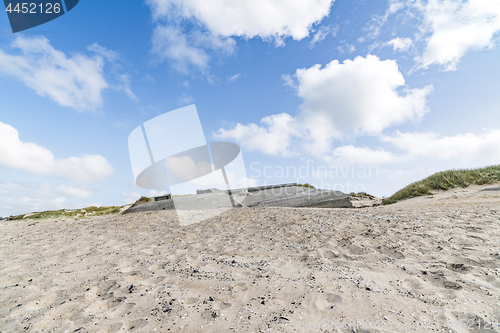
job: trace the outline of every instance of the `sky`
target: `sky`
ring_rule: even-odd
[[[135,185],[128,151],[128,137],[133,130],[148,120],[175,109],[195,104],[207,141],[233,142],[241,146],[249,186],[292,182],[309,183],[321,188],[388,196],[408,184],[442,170],[480,167],[500,163],[500,50],[500,0],[212,0],[190,0],[102,1],[82,0],[71,12],[40,26],[13,35],[6,13],[0,15],[0,217],[44,210],[80,208],[92,205],[121,205],[133,202],[142,195],[155,196],[163,190],[146,190]]]

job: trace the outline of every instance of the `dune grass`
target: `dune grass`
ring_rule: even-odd
[[[10,220],[18,220],[25,219],[36,220],[40,220],[52,218],[56,219],[61,218],[88,218],[98,216],[110,215],[119,213],[121,209],[126,206],[104,206],[98,207],[92,206],[80,209],[65,209],[24,214],[9,217]],[[132,205],[138,205],[144,203],[153,201],[153,199],[143,196]]]
[[[498,165],[475,169],[468,169],[450,170],[436,173],[420,181],[413,183],[398,191],[390,197],[383,200],[384,205],[396,203],[396,202],[410,198],[432,194],[431,190],[447,190],[458,187],[464,188],[470,185],[478,185],[489,184],[500,181],[500,165]]]
[[[37,220],[53,218],[88,218],[96,216],[100,216],[113,214],[117,214],[123,206],[116,206],[98,207],[92,206],[87,208],[79,209],[64,209],[51,211],[37,212],[28,214],[24,214],[15,216],[10,216],[11,221],[12,220],[30,219]]]
[[[154,200],[148,197],[142,196],[142,197],[135,202],[134,202],[133,206],[134,206],[145,203],[153,201]]]
[[[302,187],[315,189],[315,187],[308,183],[304,183],[306,184],[297,184],[298,187]]]
[[[372,200],[376,199],[376,197],[365,192],[360,192],[356,193],[352,192],[348,196],[355,197],[363,199],[368,199]]]

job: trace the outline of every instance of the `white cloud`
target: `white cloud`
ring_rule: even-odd
[[[12,195],[14,193],[22,193],[29,194],[30,197],[37,198],[45,198],[57,196],[67,196],[81,198],[90,198],[92,195],[92,191],[90,190],[69,185],[60,185],[56,186],[49,183],[44,183],[36,185],[36,186],[19,183],[9,182],[0,183],[0,194]]]
[[[173,62],[173,66],[180,72],[187,73],[188,65],[192,65],[202,70],[206,70],[208,66],[209,57],[204,50],[190,46],[185,35],[175,27],[169,26],[157,26],[154,31],[153,38],[153,47],[152,51],[160,57],[160,62],[168,58]]]
[[[412,39],[408,38],[400,38],[398,37],[386,42],[376,42],[369,46],[368,48],[371,53],[373,50],[385,47],[392,47],[395,52],[408,52],[413,45],[413,43]]]
[[[238,1],[216,0],[209,3],[203,0],[147,0],[157,25],[154,30],[152,51],[158,56],[160,62],[168,59],[176,69],[182,73],[187,73],[190,66],[206,74],[212,57],[206,52],[210,50],[219,54],[230,55],[235,51],[236,43],[232,37],[251,38],[260,38],[264,40],[274,40],[276,44],[282,46],[285,38],[290,37],[296,40],[301,40],[309,35],[313,25],[319,22],[328,15],[334,0],[242,0]]]
[[[62,194],[63,195],[82,198],[89,198],[92,196],[92,192],[88,190],[72,186],[64,185],[58,185],[56,189],[57,192]]]
[[[135,94],[132,91],[130,87],[130,76],[127,74],[119,74],[118,77],[119,84],[116,87],[117,90],[123,90],[129,98],[135,101],[139,100]]]
[[[408,38],[400,38],[398,37],[386,42],[376,42],[369,46],[369,48],[370,52],[374,50],[375,49],[385,47],[392,47],[395,52],[407,52],[412,47],[413,43],[412,39]]]
[[[167,173],[167,177],[176,177],[178,180],[178,182],[187,182],[212,172],[212,167],[210,162],[205,161],[195,162],[191,156],[186,156],[178,157],[170,157],[164,160],[164,165]]]
[[[261,121],[262,126],[253,123],[247,125],[237,124],[234,128],[227,130],[221,129],[214,135],[217,139],[226,140],[234,140],[239,143],[243,149],[250,151],[260,151],[270,155],[275,155],[287,156],[291,155],[290,146],[293,136],[299,133],[293,128],[297,126],[296,121],[290,114],[283,113],[281,114],[264,117]]]
[[[59,210],[64,208],[69,209],[68,203],[66,197],[50,198],[35,198],[28,196],[12,196],[12,194],[2,198],[2,215],[6,216],[30,213],[33,212],[38,212],[50,210]]]
[[[418,159],[429,161],[430,159],[441,160],[456,161],[457,165],[491,165],[500,163],[500,130],[496,129],[480,135],[476,135],[472,133],[460,134],[452,136],[443,136],[437,133],[398,133],[392,136],[381,136],[380,140],[391,144],[400,150],[398,153],[379,149],[374,150],[366,147],[356,147],[351,145],[339,147],[333,150],[331,155],[322,157],[324,161],[331,165],[343,165],[347,164],[358,165],[369,165],[396,164],[414,161]]]
[[[339,25],[332,26],[334,25],[329,25],[331,26],[321,26],[317,32],[314,35],[309,45],[309,48],[313,48],[317,43],[322,41],[330,34],[334,35],[335,37],[339,29]]]
[[[236,173],[229,173],[228,176],[228,180],[231,185],[235,188],[242,188],[255,187],[259,186],[259,184],[257,180],[251,177],[249,178],[237,178],[235,174]]]
[[[99,155],[83,155],[80,157],[71,157],[64,159],[56,159],[51,151],[34,143],[21,142],[17,129],[7,124],[0,122],[0,167],[26,171],[37,174],[55,175],[78,181],[89,182],[103,179],[111,175],[114,171],[105,158]]]
[[[344,165],[348,164],[355,165],[376,165],[393,163],[398,161],[398,157],[391,153],[381,149],[373,150],[366,147],[356,147],[351,145],[339,147],[333,150],[332,156],[328,156],[322,159],[330,165]]]
[[[416,59],[420,67],[425,68],[435,64],[443,66],[445,71],[456,70],[460,60],[468,50],[480,50],[492,48],[494,44],[493,40],[496,33],[500,32],[500,0],[475,0],[463,1],[441,0],[429,0],[425,2],[417,1],[412,5],[422,12],[424,17],[424,25],[421,29],[430,34],[427,40],[427,44],[422,55]]]
[[[221,172],[219,170],[208,174],[202,177],[191,180],[190,184],[185,183],[180,186],[186,185],[185,188],[193,187],[191,191],[187,191],[184,193],[195,193],[195,188],[198,189],[217,188],[225,191],[228,187]],[[258,183],[255,179],[251,178],[244,177],[241,173],[233,172],[226,170],[227,178],[231,189],[247,188],[250,187],[258,186]],[[178,188],[175,190],[179,190]]]
[[[14,215],[38,211],[55,210],[66,208],[76,208],[81,206],[81,199],[87,199],[91,197],[93,193],[92,189],[78,187],[71,185],[54,185],[49,183],[35,184],[30,184],[19,182],[0,182],[0,200],[2,203],[0,211],[0,216]],[[71,199],[76,198],[76,200]]]
[[[397,89],[405,86],[405,80],[398,68],[396,61],[392,60],[383,61],[375,56],[369,54],[366,58],[360,57],[340,63],[336,60],[329,63],[322,69],[320,64],[307,69],[300,69],[296,71],[296,79],[298,83],[297,95],[303,99],[301,118],[313,135],[318,127],[330,131],[326,133],[319,133],[317,137],[340,137],[350,133],[375,135],[391,125],[421,118],[429,110],[426,106],[426,98],[433,88],[429,86],[419,89],[411,89],[405,88],[402,95]]]
[[[128,204],[134,203],[136,201],[141,198],[141,194],[138,192],[123,192],[121,196],[125,198],[125,202]]]
[[[296,83],[292,77],[291,75],[287,74],[283,74],[281,78],[283,79],[284,83],[284,85],[288,86],[295,89],[297,88]]]
[[[169,193],[166,191],[162,191],[152,190],[147,193],[147,196],[151,198],[153,197],[162,196],[163,196]],[[139,193],[136,194],[139,195]],[[139,198],[135,199],[136,200]]]
[[[91,57],[80,54],[76,54],[70,57],[58,50],[54,49],[45,37],[28,38],[18,37],[10,46],[17,51],[10,53],[0,50],[0,73],[16,78],[32,89],[39,95],[51,98],[60,105],[80,109],[94,109],[102,104],[102,91],[110,86],[103,76],[103,67],[105,62],[102,56],[98,55]],[[94,44],[91,48],[97,50],[98,45]],[[104,48],[99,50],[104,52]]]
[[[342,54],[347,53],[351,53],[355,51],[356,50],[355,46],[344,41],[343,40],[337,48],[338,51]]]
[[[402,170],[401,170],[400,170],[380,169],[379,172],[380,174],[385,176],[389,179],[395,181],[397,181],[411,177],[414,175],[414,172]]]
[[[411,160],[420,157],[443,159],[449,159],[456,158],[467,164],[474,162],[474,164],[500,164],[500,130],[496,129],[481,135],[477,135],[470,133],[444,137],[435,133],[398,133],[393,136],[384,136],[380,139],[385,142],[389,142],[405,152]]]
[[[404,88],[402,94],[398,89],[405,87],[405,80],[394,60],[382,60],[369,54],[366,58],[360,57],[340,63],[336,60],[331,62],[324,67],[318,65],[305,69],[298,69],[293,79],[287,75],[287,84],[296,87],[298,96],[302,98],[301,112],[296,118],[285,113],[262,118],[261,125],[253,124],[244,125],[240,124],[229,130],[220,129],[216,136],[221,139],[231,139],[241,144],[244,149],[255,150],[272,155],[291,156],[299,145],[302,151],[315,156],[331,155],[332,151],[332,143],[334,139],[342,139],[349,136],[368,135],[377,135],[390,126],[410,120],[419,120],[428,110],[426,103],[427,95],[431,92],[432,86],[416,89]],[[297,141],[295,145],[291,145],[293,140]]]
[[[404,8],[404,2],[400,0],[389,0],[389,6],[384,15],[374,15],[364,28],[364,30],[368,32],[368,37],[373,38],[377,37],[380,33],[382,26],[386,23],[390,16],[394,14],[400,10]],[[361,41],[365,40],[362,36]]]
[[[98,54],[107,60],[111,62],[112,62],[118,59],[119,57],[118,53],[114,51],[108,49],[96,43],[93,44],[87,47],[88,51],[94,52]]]
[[[386,151],[380,148],[375,150],[366,147],[342,146],[334,149],[331,155],[326,155],[321,158],[330,165],[391,165],[418,160],[426,161],[432,160],[455,161],[456,165],[491,165],[500,163],[500,130],[496,129],[481,135],[476,135],[472,133],[460,134],[453,136],[445,136],[435,133],[401,133],[391,136],[381,136],[380,141],[390,143],[401,151],[395,152]],[[390,174],[391,177],[402,176],[401,171],[399,175]]]
[[[392,46],[394,51],[405,52],[409,50],[413,43],[411,39],[409,38],[396,38],[387,42],[387,45]]]
[[[151,8],[155,19],[170,18],[171,21],[173,17],[188,19],[195,19],[214,35],[227,37],[236,36],[247,38],[259,37],[263,39],[273,38],[279,41],[287,37],[291,37],[296,40],[300,40],[308,36],[313,24],[318,23],[329,14],[333,0],[243,0],[238,1],[218,0],[207,2],[203,0],[148,0],[147,2]]]
[[[210,49],[215,50],[226,54],[230,54],[234,51],[235,45],[235,41],[230,38],[226,38],[197,31],[187,34],[179,27],[172,25],[165,26],[161,25],[157,25],[154,30],[152,42],[153,44],[152,52],[156,54],[161,62],[167,59],[171,60],[173,67],[182,73],[187,73],[190,67],[194,67],[203,72],[207,72],[209,65],[210,57],[205,50]]]
[[[238,74],[234,75],[228,78],[227,80],[232,83],[237,81],[241,76],[241,74]]]

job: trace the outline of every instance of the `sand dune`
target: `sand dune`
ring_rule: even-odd
[[[356,209],[250,208],[233,209],[204,222],[188,226],[180,226],[173,211],[144,212],[83,220],[0,221],[0,332],[281,332],[305,331],[340,332],[403,332],[405,324],[420,331],[446,331],[443,326],[451,323],[453,332],[500,332],[500,207],[500,191],[481,191],[485,186],[457,190],[405,201],[394,205]]]

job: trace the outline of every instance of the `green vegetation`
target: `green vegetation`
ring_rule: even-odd
[[[470,185],[478,185],[489,184],[500,181],[500,165],[481,168],[471,169],[450,170],[436,173],[420,181],[413,183],[398,191],[390,197],[383,200],[383,205],[392,204],[405,199],[426,195],[432,195],[432,190],[448,190],[452,188],[460,187],[464,188]]]
[[[149,202],[153,201],[153,199],[150,199],[152,198],[142,196],[141,198],[136,201],[133,205],[134,206]]]
[[[114,206],[98,207],[92,206],[87,208],[79,209],[64,209],[51,211],[37,212],[26,214],[19,215],[15,216],[9,216],[10,220],[20,220],[24,219],[35,220],[49,219],[72,218],[76,219],[87,218],[98,216],[110,215],[119,213],[121,209],[126,206]],[[147,197],[141,197],[132,205],[137,205],[148,202],[152,202],[152,199]]]
[[[308,183],[304,183],[306,184],[297,184],[297,186],[302,187],[315,189],[316,188]]]
[[[372,200],[376,199],[376,197],[372,195],[368,194],[365,192],[361,192],[357,193],[351,192],[349,195],[349,196],[354,197],[368,199]]]
[[[63,209],[54,211],[50,211],[38,212],[28,214],[24,214],[16,216],[10,216],[11,221],[12,220],[30,219],[37,220],[41,219],[58,218],[88,218],[96,216],[101,216],[106,215],[117,214],[123,206],[119,206],[99,207],[92,206],[86,208],[73,210]]]

